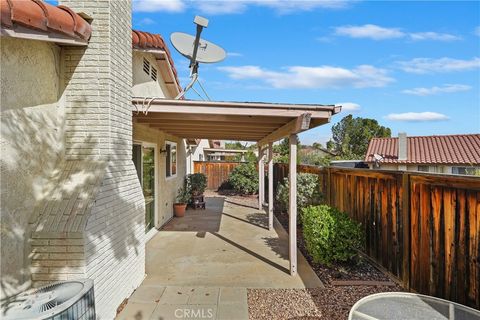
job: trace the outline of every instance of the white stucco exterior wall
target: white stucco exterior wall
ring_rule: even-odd
[[[30,264],[28,258],[29,247],[28,242],[30,234],[28,221],[34,210],[37,202],[42,200],[46,191],[51,187],[49,179],[64,151],[63,132],[64,110],[58,98],[62,91],[60,80],[61,65],[60,60],[61,49],[55,44],[38,41],[1,37],[1,52],[1,135],[0,139],[1,153],[1,274],[2,283],[1,297],[9,296],[23,290],[30,285]]]

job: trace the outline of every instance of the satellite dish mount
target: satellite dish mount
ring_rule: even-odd
[[[195,16],[194,21],[196,25],[196,33],[195,37],[186,33],[176,32],[172,33],[170,40],[175,49],[181,54],[190,60],[189,68],[191,69],[190,74],[191,81],[190,82],[181,93],[179,93],[175,99],[181,99],[194,84],[198,78],[198,73],[199,63],[214,63],[222,61],[226,56],[225,50],[218,46],[210,42],[200,38],[200,36],[204,28],[208,27],[208,19],[200,16]]]

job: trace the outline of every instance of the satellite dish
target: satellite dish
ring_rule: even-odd
[[[182,92],[179,93],[175,99],[179,99],[183,97],[187,91],[191,88],[198,79],[198,71],[199,63],[215,63],[224,60],[226,56],[225,50],[218,46],[210,42],[200,38],[201,31],[208,26],[208,19],[199,16],[195,16],[194,21],[196,25],[196,35],[194,36],[185,33],[177,32],[172,33],[170,39],[173,46],[178,52],[190,60],[189,68],[191,68],[190,76],[191,80]],[[204,93],[208,96],[202,86]]]
[[[202,63],[214,63],[222,61],[226,58],[226,53],[224,49],[206,40],[200,38],[199,41],[197,54],[196,61]],[[195,36],[180,32],[175,32],[171,34],[170,40],[172,44],[177,51],[185,57],[192,60],[195,46]]]
[[[373,156],[375,160],[376,161],[380,162],[381,161],[384,159],[381,155],[375,153]]]
[[[374,155],[373,153],[373,155],[375,162],[375,166],[378,167],[380,166],[380,162],[383,161],[384,157],[380,155],[375,153]]]

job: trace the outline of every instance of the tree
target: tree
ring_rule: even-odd
[[[290,148],[289,143],[289,138],[285,138],[278,144],[273,146],[274,158],[274,162],[277,163],[288,163],[289,161],[289,152]],[[297,135],[297,144],[298,148],[301,148],[300,142]]]
[[[379,125],[377,121],[373,119],[358,117],[354,119],[352,115],[348,115],[332,127],[332,139],[327,144],[327,148],[333,151],[339,155],[341,159],[363,159],[367,150],[370,139],[377,137],[391,137],[391,130],[390,128]]]

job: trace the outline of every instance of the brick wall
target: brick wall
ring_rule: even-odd
[[[145,271],[144,199],[131,157],[132,143],[131,96],[132,76],[131,15],[131,1],[63,0],[59,2],[78,12],[83,12],[92,17],[92,36],[86,49],[70,47],[63,50],[64,59],[65,87],[63,98],[65,102],[66,119],[66,159],[83,161],[90,159],[106,162],[105,174],[95,195],[86,223],[81,231],[83,239],[83,253],[78,252],[78,256],[67,255],[62,270],[41,263],[42,252],[38,251],[41,246],[33,246],[32,255],[37,258],[33,267],[44,268],[39,271],[48,271],[50,278],[53,271],[58,271],[56,278],[88,277],[94,280],[97,316],[101,319],[113,319],[117,308],[133,291],[142,281]],[[53,245],[52,239],[41,239],[48,242],[47,250],[70,250],[68,245]],[[82,253],[84,266],[71,266],[79,258]],[[52,264],[54,252],[48,252],[50,264]],[[73,239],[67,234],[65,238],[66,243]],[[72,273],[72,270],[83,271],[85,273]]]

